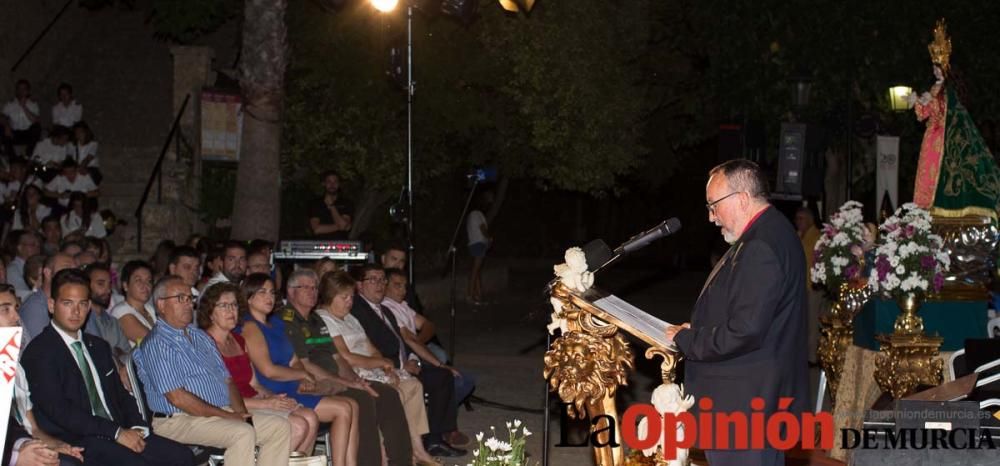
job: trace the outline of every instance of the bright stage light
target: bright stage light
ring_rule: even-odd
[[[398,4],[398,0],[371,0],[371,4],[378,10],[382,12],[388,12],[393,10]]]

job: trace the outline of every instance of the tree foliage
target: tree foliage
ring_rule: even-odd
[[[241,12],[242,1],[237,0],[153,0],[152,20],[157,31],[160,36],[182,43],[186,43],[214,30],[220,26],[227,20],[235,16]]]
[[[581,0],[574,2],[547,2],[538,6],[530,17],[512,16],[497,8],[486,8],[481,20],[483,24],[478,38],[491,62],[501,65],[500,80],[493,77],[501,92],[499,97],[509,99],[525,137],[510,155],[517,161],[507,168],[522,176],[533,176],[545,185],[573,191],[601,193],[619,189],[621,177],[632,173],[648,150],[642,143],[644,117],[648,112],[649,82],[642,78],[644,48],[649,39],[650,22],[645,19],[649,11],[649,1],[611,2],[604,0]]]

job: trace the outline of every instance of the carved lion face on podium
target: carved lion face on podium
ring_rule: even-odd
[[[617,334],[606,338],[578,332],[569,332],[556,340],[544,358],[544,375],[563,401],[574,404],[569,411],[570,416],[581,418],[585,413],[587,404],[600,403],[606,396],[613,397],[618,385],[622,385],[626,382],[628,370],[633,366],[632,353],[623,337]]]

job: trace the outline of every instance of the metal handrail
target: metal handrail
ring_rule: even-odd
[[[174,135],[178,132],[180,120],[192,95],[189,92],[186,96],[179,110],[174,119],[169,132],[165,140],[155,165],[149,177],[135,213],[135,217],[137,222],[137,251],[141,252],[142,248],[142,214],[154,182],[160,179],[163,160],[172,142],[174,142]],[[158,202],[161,200],[158,194]]]

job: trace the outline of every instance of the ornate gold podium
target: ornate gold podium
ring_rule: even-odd
[[[550,389],[558,394],[563,401],[571,404],[570,415],[580,419],[585,415],[592,419],[603,414],[618,420],[615,398],[618,386],[627,384],[628,371],[634,367],[634,354],[621,331],[627,332],[651,346],[644,352],[647,358],[662,357],[661,374],[664,384],[673,383],[675,367],[681,356],[665,346],[663,335],[651,335],[639,325],[598,306],[593,303],[609,295],[594,288],[582,293],[574,291],[557,281],[550,285],[549,293],[557,310],[552,317],[561,319],[563,332],[554,342],[544,357],[544,377],[549,381]],[[593,447],[597,466],[619,466],[624,464],[624,453],[622,447]],[[621,438],[609,439],[607,426],[593,425],[591,431],[602,444],[612,443],[621,445]],[[617,435],[621,428],[617,425],[613,431]]]

